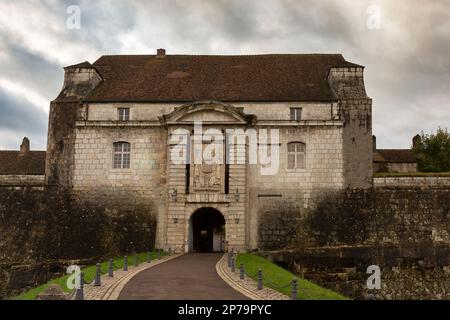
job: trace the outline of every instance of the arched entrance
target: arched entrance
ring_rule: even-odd
[[[190,249],[194,252],[221,252],[225,251],[225,220],[223,215],[217,210],[213,208],[201,208],[194,212],[190,220],[190,238],[192,245]]]

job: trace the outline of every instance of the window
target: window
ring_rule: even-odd
[[[291,108],[290,111],[290,120],[293,121],[300,121],[301,119],[302,112],[302,108]]]
[[[305,168],[305,159],[306,147],[304,143],[298,142],[292,142],[287,144],[288,150],[288,169],[298,169]]]
[[[130,120],[130,109],[128,108],[118,108],[118,120],[121,121],[126,121]]]
[[[114,153],[113,164],[113,168],[118,169],[123,169],[130,168],[130,159],[131,147],[130,143],[124,142],[116,142],[118,143],[114,143]]]

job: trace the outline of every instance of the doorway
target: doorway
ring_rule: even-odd
[[[192,248],[194,252],[225,252],[225,220],[222,214],[217,210],[213,208],[200,208],[191,216],[191,222]]]

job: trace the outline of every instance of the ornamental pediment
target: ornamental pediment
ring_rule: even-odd
[[[253,115],[246,114],[241,110],[229,104],[213,101],[208,101],[204,102],[197,102],[180,106],[170,113],[161,117],[160,119],[163,125],[180,124],[190,124],[201,120],[203,123],[222,124],[241,124],[245,125],[250,124],[254,124],[256,117]]]

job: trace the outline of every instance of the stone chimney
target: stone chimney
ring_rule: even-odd
[[[376,144],[376,136],[374,135],[372,135],[372,140],[373,152],[376,152],[377,147]]]
[[[412,138],[412,145],[414,149],[415,147],[420,145],[421,143],[421,136],[418,134],[416,135]]]
[[[158,48],[160,49],[157,49],[157,57],[164,57],[166,54],[166,50],[162,48]]]
[[[25,154],[29,152],[30,150],[30,142],[28,138],[26,137],[24,137],[21,145],[20,146],[20,154]]]

